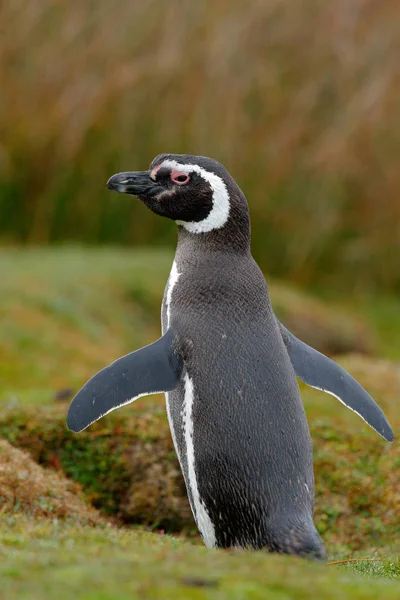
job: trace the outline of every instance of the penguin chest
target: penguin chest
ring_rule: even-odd
[[[196,462],[196,455],[194,443],[194,431],[193,410],[195,399],[194,383],[187,372],[177,389],[172,392],[165,393],[167,413],[172,437],[186,485],[189,500],[195,520],[204,542],[207,547],[216,547],[215,529],[208,512],[205,504],[200,495],[197,477]],[[173,312],[173,297],[177,290],[177,285],[181,274],[178,271],[176,263],[174,261],[164,295],[161,312],[162,330],[163,334],[168,330]]]
[[[167,412],[172,436],[185,481],[192,512],[205,544],[209,547],[234,545],[260,547],[268,545],[268,524],[273,511],[311,513],[313,483],[311,446],[308,429],[294,372],[290,370],[289,359],[281,339],[272,348],[269,341],[276,334],[274,323],[258,305],[254,309],[254,319],[242,318],[241,305],[233,311],[225,293],[206,310],[201,285],[204,279],[199,278],[198,290],[188,289],[189,275],[181,274],[174,263],[165,291],[162,308],[163,334],[174,323],[184,344],[190,339],[191,347],[186,354],[184,375],[177,389],[166,394]]]

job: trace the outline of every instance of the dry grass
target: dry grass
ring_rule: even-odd
[[[98,525],[105,521],[98,512],[84,501],[80,492],[80,486],[68,479],[62,474],[39,466],[28,453],[14,447],[4,440],[0,440],[0,514],[4,515],[17,513],[38,518],[44,517],[73,520],[86,524]]]
[[[83,239],[87,241],[155,242],[171,240],[174,226],[157,219],[133,202],[114,198],[104,190],[104,182],[113,171],[146,166],[150,159],[161,151],[202,153],[216,157],[226,164],[248,194],[253,214],[253,245],[256,256],[270,272],[304,281],[340,282],[354,286],[399,286],[400,178],[397,160],[400,136],[399,90],[400,5],[387,0],[326,3],[321,0],[276,0],[227,3],[223,0],[122,2],[102,0],[95,4],[48,0],[5,0],[0,7],[0,21],[6,25],[2,32],[0,53],[1,121],[0,162],[0,230],[3,240],[41,243],[61,239]]]

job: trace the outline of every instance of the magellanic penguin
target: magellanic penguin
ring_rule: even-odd
[[[217,161],[204,157],[188,155],[159,155],[152,163],[148,171],[119,173],[110,178],[107,185],[112,190],[137,196],[152,212],[176,221],[178,228],[178,245],[162,303],[162,337],[152,344],[119,359],[92,377],[73,399],[68,412],[67,423],[72,431],[79,432],[109,412],[147,394],[165,392],[170,429],[185,481],[193,514],[206,547],[227,547],[233,546],[324,558],[324,547],[313,523],[314,487],[311,439],[296,376],[309,385],[332,394],[358,414],[385,439],[391,441],[393,433],[383,413],[368,393],[337,364],[299,340],[280,324],[272,310],[266,282],[250,251],[250,218],[245,196],[226,169]]]

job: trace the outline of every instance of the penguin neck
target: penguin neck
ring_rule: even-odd
[[[218,229],[214,229],[208,232],[193,233],[189,231],[182,225],[178,225],[178,242],[177,251],[188,249],[195,253],[208,252],[221,252],[242,255],[250,254],[250,219],[247,205],[232,205],[229,217],[224,226]]]

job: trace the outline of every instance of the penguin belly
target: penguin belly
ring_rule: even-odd
[[[256,304],[254,313],[248,318],[240,311],[235,315],[229,303],[224,306],[225,290],[212,312],[212,321],[206,314],[209,307],[200,305],[203,294],[187,294],[185,278],[173,277],[173,267],[163,303],[163,330],[171,325],[179,337],[185,366],[184,376],[178,388],[166,395],[167,409],[172,435],[184,478],[193,515],[206,547],[223,547],[264,548],[277,552],[324,557],[324,548],[313,522],[314,487],[311,439],[294,371],[269,307]],[[171,292],[171,275],[175,287]]]
[[[323,556],[323,546],[313,524],[313,503],[314,487],[311,448],[308,430],[300,405],[298,411],[268,400],[258,385],[258,394],[242,374],[243,370],[257,379],[257,370],[252,371],[243,363],[232,366],[229,387],[220,383],[222,375],[226,376],[226,364],[216,365],[207,364],[209,374],[214,368],[214,375],[207,378],[188,365],[183,383],[178,390],[169,394],[170,411],[189,499],[197,525],[207,546],[265,548],[280,552]]]

